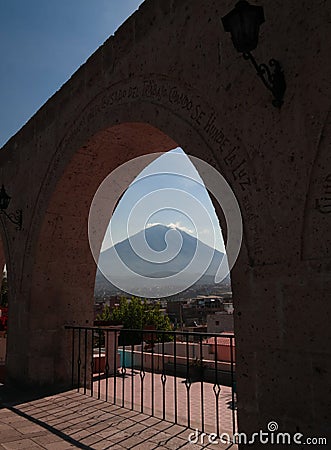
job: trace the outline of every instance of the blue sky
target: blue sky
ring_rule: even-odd
[[[0,52],[1,56],[0,75],[0,147],[26,123],[33,114],[55,93],[86,60],[141,4],[143,0],[60,0],[56,1],[42,0],[0,0]],[[193,166],[189,163],[181,165],[180,169],[184,174],[188,172],[195,177],[198,183],[181,176],[161,175],[134,184],[123,198],[113,218],[113,237],[116,242],[125,238],[123,223],[139,196],[161,187],[175,187],[183,192],[189,192],[205,205],[215,227],[218,227],[218,222],[206,191],[201,185],[201,180]],[[150,223],[173,224],[195,235],[194,226],[184,215],[174,211],[165,210],[151,217]],[[202,211],[200,220],[196,220],[200,239],[210,245],[214,244],[210,227],[206,227]],[[167,159],[166,155],[150,166],[166,172]],[[218,236],[215,247],[223,251],[223,240]],[[104,248],[110,243],[105,239]],[[177,200],[176,207],[181,208]]]
[[[86,60],[141,4],[142,0],[20,0],[0,0],[0,53],[1,57],[0,72],[0,147],[27,122],[30,118],[67,80]]]
[[[173,227],[177,227],[190,234],[212,247],[224,252],[224,245],[222,236],[220,232],[219,223],[209,196],[201,178],[193,165],[180,147],[163,155],[147,166],[139,175],[123,195],[114,213],[109,227],[106,233],[102,248],[104,250],[113,244],[121,241],[138,232],[145,227],[160,223]],[[135,209],[140,201],[141,202],[140,215]],[[174,160],[173,152],[182,156]],[[169,202],[170,197],[171,208],[165,208]],[[198,200],[192,203],[192,197]],[[129,223],[129,229],[123,225]]]

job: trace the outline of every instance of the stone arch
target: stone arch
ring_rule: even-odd
[[[245,61],[234,52],[230,39],[220,30],[219,19],[234,6],[230,1],[205,0],[202,8],[200,2],[147,0],[137,12],[97,51],[0,152],[0,163],[4,168],[2,178],[12,194],[13,207],[23,208],[23,230],[19,233],[8,227],[8,253],[13,284],[9,324],[16,339],[9,338],[9,375],[14,380],[30,384],[65,384],[68,375],[63,327],[65,312],[69,322],[73,315],[66,297],[59,302],[63,280],[49,279],[43,272],[47,262],[55,275],[65,268],[69,273],[65,282],[69,286],[74,274],[56,260],[51,264],[47,239],[60,243],[61,227],[68,233],[78,233],[70,228],[79,226],[83,237],[81,218],[55,219],[67,209],[72,214],[77,202],[88,202],[88,195],[80,200],[81,189],[70,178],[70,162],[76,162],[76,172],[84,171],[84,164],[97,163],[91,148],[109,135],[120,129],[133,132],[132,124],[144,125],[146,137],[150,126],[163,133],[162,146],[174,141],[219,169],[236,193],[244,218],[245,244],[232,274],[234,300],[236,305],[235,330],[237,335],[238,405],[239,425],[242,431],[255,432],[272,417],[279,419],[280,429],[294,432],[304,429],[307,435],[320,436],[331,432],[328,420],[329,398],[325,393],[330,371],[330,308],[324,303],[330,288],[330,267],[325,257],[328,252],[302,235],[306,196],[319,134],[330,106],[330,41],[325,39],[331,2],[322,2],[318,9],[313,9],[309,0],[291,2],[279,0],[276,7],[268,6],[268,20],[263,26],[256,59],[265,61],[272,56],[281,61],[285,71],[288,89],[282,110],[276,110],[271,106],[269,93],[265,91]],[[123,150],[119,142],[112,163],[117,164],[138,153]],[[309,234],[319,229],[308,217]],[[322,228],[329,241],[330,228],[326,220]],[[77,320],[83,321],[89,315],[86,307]],[[320,274],[310,267],[314,258]],[[82,247],[83,256],[89,261],[86,247]],[[55,361],[63,361],[61,370]]]
[[[156,127],[144,122],[124,122],[101,129],[71,155],[71,159],[64,169],[57,165],[57,159],[53,157],[53,166],[48,170],[47,185],[42,188],[50,193],[48,205],[44,197],[35,210],[42,217],[40,222],[34,216],[36,239],[33,252],[28,253],[23,270],[23,289],[30,287],[28,297],[30,315],[25,325],[31,336],[33,342],[38,342],[39,349],[45,355],[43,369],[34,361],[33,352],[26,351],[26,358],[22,358],[20,374],[21,380],[28,379],[42,384],[55,382],[60,383],[67,379],[70,368],[67,342],[62,342],[63,348],[57,348],[56,358],[52,352],[66,323],[91,325],[93,292],[96,267],[89,248],[87,234],[87,220],[90,203],[96,190],[105,177],[117,166],[134,157],[144,154],[170,150],[180,144],[189,150],[190,154],[203,158],[218,168],[218,163],[210,146],[206,151],[206,142],[194,128],[184,120],[165,109],[166,113],[162,120],[155,120],[157,124],[165,123],[163,127],[167,132],[172,129],[175,140]],[[144,114],[153,110],[153,117],[160,117],[154,112],[155,106],[143,104]],[[129,174],[124,183],[127,187],[143,167],[137,173]],[[119,105],[116,112],[117,122],[123,113]],[[242,259],[247,264],[247,252],[244,247]],[[10,361],[17,363],[18,358],[11,352]],[[227,230],[223,218],[220,214],[222,229]],[[69,142],[68,151],[77,146]],[[33,265],[27,272],[31,260]],[[40,349],[41,342],[44,350]],[[28,276],[24,280],[25,272]],[[55,360],[60,361],[55,365]]]
[[[23,254],[20,282],[20,296],[17,300],[16,316],[11,318],[12,329],[19,330],[15,340],[9,340],[7,370],[9,381],[22,384],[68,386],[71,380],[70,335],[63,330],[65,324],[77,323],[84,325],[91,325],[95,266],[88,244],[87,233],[87,218],[89,205],[99,184],[112,169],[131,158],[147,152],[166,151],[178,145],[186,149],[187,153],[205,160],[221,172],[232,188],[237,198],[243,215],[244,239],[240,255],[231,275],[234,305],[236,309],[235,330],[237,337],[236,351],[239,356],[244,338],[241,334],[241,310],[247,308],[243,301],[247,295],[247,289],[255,289],[248,268],[264,264],[269,255],[263,251],[269,240],[269,235],[262,230],[272,221],[264,193],[259,188],[254,166],[236,128],[226,118],[226,114],[209,105],[195,89],[167,77],[158,75],[123,81],[106,89],[87,104],[78,116],[68,120],[67,126],[57,136],[57,146],[44,137],[51,151],[43,172],[30,216],[26,217],[27,236]],[[221,225],[226,241],[226,225],[219,206],[214,203]],[[74,265],[77,258],[82,261],[80,267]],[[130,98],[117,93],[125,91]],[[242,353],[242,360],[247,361],[247,356]],[[263,208],[263,214],[259,214],[259,208]]]
[[[74,156],[75,151],[84,152],[84,148],[99,145],[102,139],[107,140],[107,129],[121,123],[148,123],[164,132],[168,136],[176,136],[175,141],[184,143],[190,154],[200,157],[210,163],[224,175],[236,194],[243,212],[246,216],[245,239],[249,259],[252,264],[259,264],[263,245],[261,223],[272,225],[271,215],[266,212],[262,221],[255,211],[256,205],[263,204],[265,199],[258,187],[258,176],[243,142],[238,135],[238,129],[232,126],[226,119],[226,115],[221,113],[204,101],[202,96],[190,87],[186,87],[172,79],[163,75],[154,75],[147,78],[130,79],[112,85],[97,96],[83,109],[82,113],[68,124],[58,145],[53,152],[42,183],[34,210],[34,214],[31,218],[30,241],[39,233],[40,219],[46,210],[48,201],[59,179]],[[192,140],[199,141],[200,148],[192,146]],[[118,164],[125,162],[125,158],[116,157]],[[132,151],[126,158],[131,158],[136,154]],[[249,239],[252,245],[247,246]]]

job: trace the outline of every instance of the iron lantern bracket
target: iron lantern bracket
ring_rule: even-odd
[[[22,228],[22,209],[16,210],[16,213],[13,213],[7,214],[5,210],[4,209],[0,209],[0,213],[4,214],[8,219],[11,222],[15,225],[16,225],[17,230],[21,230]]]
[[[244,59],[250,61],[256,70],[257,74],[267,89],[272,93],[274,98],[272,103],[275,107],[280,108],[283,103],[284,94],[286,89],[286,84],[285,80],[284,73],[279,62],[274,59],[270,59],[269,65],[264,63],[258,64],[255,59],[251,52],[247,52],[243,54]]]

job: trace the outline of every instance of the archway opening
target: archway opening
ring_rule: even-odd
[[[217,270],[226,254],[221,228],[215,209],[204,183],[196,168],[182,149],[178,147],[163,154],[146,166],[119,198],[103,240],[96,277],[95,290],[95,314],[99,314],[106,305],[113,309],[121,295],[135,295],[152,299],[162,299],[163,306],[178,301],[202,306],[195,315],[186,318],[170,313],[174,326],[207,326],[207,313],[224,312],[231,316],[231,321],[220,316],[218,320],[209,320],[212,332],[233,332],[233,311],[230,273],[224,273],[223,280],[217,280]],[[189,272],[197,271],[194,278],[184,270],[190,263]],[[192,263],[193,258],[200,258],[197,265]],[[180,243],[176,254],[176,247],[179,239]],[[168,277],[169,287],[164,279]],[[114,179],[121,176],[120,171]],[[160,276],[163,283],[158,284]],[[128,170],[125,164],[123,171]],[[208,260],[206,265],[203,258]]]
[[[206,403],[215,404],[215,393],[213,386],[222,386],[224,392],[216,409],[202,415],[203,427],[216,422],[219,428],[218,415],[220,410],[228,423],[235,425],[235,347],[231,283],[229,269],[218,279],[218,271],[226,257],[225,248],[219,221],[205,185],[198,172],[199,161],[194,160],[195,166],[181,148],[177,147],[153,160],[136,176],[125,192],[118,191],[117,199],[111,196],[113,204],[103,201],[107,195],[107,188],[100,188],[93,200],[90,216],[90,239],[94,240],[97,227],[94,223],[99,216],[102,207],[111,208],[113,213],[104,237],[98,262],[95,290],[95,325],[123,327],[119,335],[105,329],[94,340],[94,362],[95,390],[105,395],[107,401],[107,388],[116,392],[116,371],[124,374],[120,390],[119,399],[124,406],[135,408],[126,392],[133,392],[140,407],[159,417],[167,415],[170,420],[174,420],[173,413],[183,426],[189,418],[181,409],[177,397],[174,403],[167,387],[171,383],[183,401],[200,411],[204,411]],[[163,403],[161,393],[156,388],[148,397],[134,382],[135,373],[143,373],[147,384],[155,379],[157,384],[160,371],[164,379]],[[105,184],[110,188],[138,161],[134,160],[122,166]],[[203,384],[203,396],[193,396],[195,387],[191,389],[191,383],[198,380]],[[119,359],[114,359],[112,350],[118,346]],[[185,382],[188,396],[192,395],[192,400],[185,400]],[[165,405],[169,402],[173,404],[168,410]],[[101,373],[107,378],[100,381]]]
[[[26,276],[22,284],[22,303],[18,306],[21,327],[19,331],[20,346],[15,345],[15,335],[9,350],[9,373],[11,377],[24,383],[58,385],[70,386],[72,378],[72,335],[63,331],[65,325],[86,327],[93,325],[93,297],[96,272],[96,265],[92,255],[88,235],[88,219],[94,195],[107,175],[125,163],[143,155],[149,155],[150,163],[156,158],[155,153],[168,151],[179,147],[176,142],[160,130],[145,123],[123,123],[101,131],[85,143],[70,156],[63,155],[63,159],[57,167],[57,176],[50,180],[44,192],[44,210],[36,208],[41,219],[41,224],[32,247],[33,252],[25,262]],[[115,199],[118,192],[125,191],[147,165],[143,160],[129,170],[114,184],[110,193]],[[97,241],[94,247],[99,250],[112,213],[111,207],[105,213],[101,211]],[[199,156],[200,142],[186,133],[192,143],[192,154]],[[151,224],[161,222],[160,217],[151,217]],[[184,321],[178,318],[177,327],[185,326]],[[171,232],[176,231],[181,227],[171,227]],[[222,230],[226,228],[221,216]],[[216,340],[215,347],[219,346]]]
[[[158,151],[166,151],[177,146],[174,141],[159,130],[145,123],[124,123],[101,130],[90,139],[69,148],[62,156],[54,171],[50,170],[41,189],[42,195],[34,210],[29,239],[29,251],[25,251],[20,289],[20,301],[13,304],[10,310],[10,324],[7,357],[7,368],[8,380],[19,385],[71,386],[71,343],[69,333],[64,332],[65,324],[93,326],[93,297],[96,268],[91,252],[88,237],[88,219],[90,206],[94,195],[102,180],[115,168],[133,157],[145,154],[147,148],[152,153]],[[134,177],[129,172],[122,181],[126,188]]]

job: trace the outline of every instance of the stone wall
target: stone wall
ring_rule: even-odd
[[[288,86],[281,110],[271,106],[271,97],[247,62],[235,52],[229,37],[220,27],[220,18],[235,6],[233,1],[146,0],[131,18],[108,40],[1,150],[2,181],[12,198],[11,209],[23,208],[23,230],[19,232],[9,223],[2,221],[1,235],[7,249],[10,290],[10,307],[7,366],[10,381],[31,385],[68,385],[70,340],[63,329],[64,324],[91,324],[95,265],[89,249],[87,234],[87,220],[90,203],[99,184],[108,173],[124,162],[147,152],[166,151],[179,145],[189,154],[202,158],[221,172],[236,194],[244,219],[244,242],[232,275],[236,335],[238,412],[240,430],[254,432],[275,419],[283,431],[299,431],[307,435],[331,434],[328,418],[331,392],[330,333],[330,219],[329,195],[331,126],[330,111],[331,40],[328,28],[331,12],[330,2],[303,0],[277,0],[264,2],[266,20],[255,55],[258,61],[267,61],[272,57],[281,61]],[[222,227],[227,229],[220,210],[216,207]],[[136,174],[129,174],[122,187],[127,186]]]

